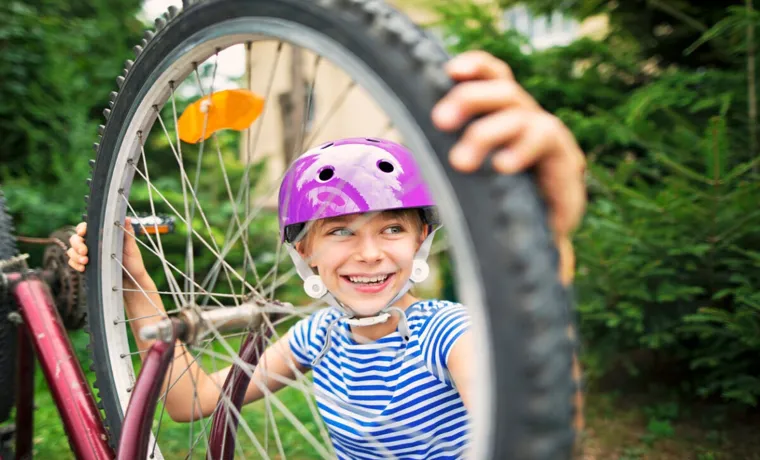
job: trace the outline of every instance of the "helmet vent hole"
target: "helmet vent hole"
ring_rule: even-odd
[[[387,161],[381,160],[377,165],[380,170],[386,173],[390,173],[394,171],[394,165]]]
[[[320,181],[325,182],[329,181],[334,175],[334,171],[333,169],[328,167],[328,168],[323,169],[318,173],[318,177]]]
[[[334,142],[329,142],[331,143],[328,143],[321,147],[321,149],[324,149],[334,145]]]
[[[379,140],[371,138],[366,138],[367,141],[378,143],[380,142]]]

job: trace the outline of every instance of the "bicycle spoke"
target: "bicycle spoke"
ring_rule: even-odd
[[[314,146],[314,143],[323,129],[331,119],[333,114],[337,112],[340,107],[342,107],[351,91],[356,87],[356,83],[352,80],[341,92],[337,98],[333,102],[333,103],[328,110],[325,118],[318,124],[316,129],[312,132],[305,145],[309,146],[310,148]]]
[[[157,426],[155,430],[153,446],[150,450],[151,453],[150,456],[152,459],[155,455],[155,451],[162,424],[164,414],[165,410],[165,404],[161,404],[161,408],[160,412]],[[170,363],[168,374],[168,378],[170,381],[173,372],[175,359],[173,359]],[[167,394],[168,396],[169,388],[167,384],[167,388],[164,394],[164,400],[166,397]]]
[[[192,222],[189,218],[189,205],[187,202],[187,194],[186,190],[189,183],[189,179],[184,168],[181,155],[181,148],[179,144],[176,150],[171,142],[168,132],[157,107],[154,106],[158,120],[170,144],[171,149],[179,166],[183,191],[183,197],[185,201],[185,211],[186,218],[182,219],[180,215],[167,200],[167,203],[179,218],[184,222],[188,229],[189,247],[189,255],[186,253],[186,258],[192,258],[192,234],[200,236],[192,227]],[[215,240],[209,223],[194,190],[190,187],[190,192],[196,204],[212,245],[218,252],[218,247]],[[230,270],[235,270],[225,264],[225,275],[232,290],[232,281],[230,277]],[[177,124],[176,108],[174,102],[174,91],[172,86],[172,106],[174,113],[175,127]],[[190,281],[194,277],[194,273],[189,273]],[[180,142],[178,129],[177,132],[177,142]],[[193,262],[189,262],[191,270]]]
[[[204,291],[204,294],[219,298],[241,298],[240,294],[218,293],[209,293]],[[175,291],[167,291],[149,290],[145,290],[146,293],[153,293],[161,295],[171,295],[175,293]],[[140,292],[136,289],[126,288],[118,288],[119,291],[126,292]],[[180,291],[176,293],[188,294],[186,293],[188,292]],[[212,308],[211,306],[207,308]]]
[[[221,264],[231,273],[235,275],[241,281],[247,283],[226,261],[225,262],[222,255],[221,255],[196,231],[192,227],[188,225],[188,228],[198,239],[213,255],[217,257]],[[153,189],[162,199],[166,204],[175,214],[182,223],[187,225],[187,223],[176,210],[172,204],[166,199],[156,187],[151,184],[148,186]],[[246,284],[254,293],[255,289],[250,284]],[[236,234],[239,238],[240,233]]]
[[[253,433],[245,420],[230,399],[229,395],[225,394],[223,388],[215,380],[210,380],[220,393],[220,399],[219,404],[222,404],[226,405],[226,409],[232,411],[234,417],[238,419],[241,427],[253,442],[259,454],[263,458],[270,458],[266,452],[256,436]],[[191,446],[190,451],[192,451],[200,440],[200,436],[196,439],[190,438]],[[203,350],[202,353],[207,354],[212,353],[207,350]],[[201,430],[204,435],[206,430],[205,428]],[[220,410],[220,406],[218,405],[215,410]],[[213,419],[213,417],[208,417],[209,421]],[[206,445],[208,445],[208,441],[206,438]],[[228,428],[232,428],[229,425]]]
[[[174,122],[176,139],[176,151],[173,145],[171,150],[175,155],[180,171],[181,178],[180,179],[184,204],[186,220],[192,225],[192,221],[187,194],[187,186],[184,179],[186,175],[183,162],[182,147],[178,126],[178,119],[176,107],[175,88],[174,82],[172,80],[169,84],[170,89],[172,113]],[[186,243],[185,262],[185,271],[191,279],[194,277],[192,235],[188,232]],[[160,114],[157,107],[156,109],[158,119],[171,145],[171,142]],[[186,299],[187,303],[194,304],[194,297],[192,295]],[[185,291],[189,291],[187,280],[185,283]]]
[[[167,267],[165,255],[160,234],[156,229],[157,252],[162,253],[159,258],[162,262],[162,267],[170,287],[173,283],[177,291],[180,291],[176,278]],[[138,141],[140,145],[140,157],[143,163],[144,175],[140,172],[138,167],[132,162],[127,163],[144,178],[147,184],[150,184],[150,178],[147,161],[144,148],[144,141],[142,137],[142,132],[138,132]],[[155,204],[151,188],[148,186],[148,196],[152,215],[156,216]],[[135,217],[137,213],[132,209],[128,199],[122,192],[121,195],[129,207]],[[183,300],[175,294],[174,299],[176,304],[184,304]],[[152,238],[148,235],[150,243],[156,248]],[[121,231],[126,231],[123,227]],[[156,228],[154,223],[154,229]]]
[[[329,454],[321,443],[317,441],[305,427],[279,399],[275,394],[268,390],[264,384],[252,380],[251,382],[259,387],[262,392],[267,392],[272,402],[298,432],[325,458],[330,458]],[[206,350],[201,353],[212,355],[216,355],[218,359],[227,361],[228,360],[237,365],[250,377],[252,377],[252,371],[251,367],[242,361],[239,357],[235,356],[228,357],[212,351]],[[265,374],[266,378],[278,379],[276,374]],[[289,379],[281,378],[285,381],[293,381]],[[234,407],[229,408],[234,410]]]
[[[111,258],[117,262],[123,271],[130,279],[139,289],[139,285],[131,273],[124,266],[119,259],[115,254],[111,254]],[[154,309],[155,309],[159,316],[166,318],[166,313],[156,305],[150,297],[145,291],[141,291],[142,293],[149,302]]]
[[[202,162],[205,144],[206,134],[208,126],[209,111],[204,111],[203,124],[201,135],[202,140],[199,146],[196,162],[196,172],[193,189],[198,191],[202,168]],[[201,97],[205,96],[200,77],[197,63],[194,63],[194,73],[196,76]],[[213,86],[218,64],[218,49],[215,58],[211,87],[211,94],[213,94]],[[195,202],[192,202],[188,221],[193,222],[195,215]],[[192,248],[192,239],[190,233],[187,234],[187,246]],[[190,289],[186,280],[185,286],[185,290]],[[179,134],[179,129],[175,120],[175,128]]]
[[[136,242],[140,244],[150,252],[160,258],[165,262],[166,266],[180,274],[181,276],[186,277],[186,275],[178,268],[169,262],[163,257],[159,254],[155,252],[150,248],[142,241],[136,237],[133,233],[129,233],[122,225],[122,230],[126,233],[134,238]],[[200,289],[205,294],[212,297],[215,301],[220,307],[225,307],[220,301],[215,298],[215,294],[208,293],[199,285],[193,281],[194,285]],[[140,292],[145,293],[145,290],[140,289]],[[176,292],[182,292],[181,290],[177,290]]]
[[[265,103],[262,113],[257,121],[256,132],[252,140],[252,144],[245,155],[246,164],[241,183],[239,187],[236,202],[236,207],[240,210],[243,198],[246,198],[246,205],[241,208],[245,210],[245,221],[238,228],[247,227],[246,237],[249,237],[250,228],[249,225],[256,216],[263,205],[251,215],[249,206],[250,201],[246,192],[250,190],[250,171],[253,165],[252,159],[259,141],[263,126],[263,121],[269,105]],[[282,53],[283,41],[278,41],[274,61],[270,69],[265,95],[266,99],[271,92],[275,79],[274,79]],[[231,221],[225,233],[225,242],[230,241],[235,222]],[[219,266],[215,264],[210,273],[214,283],[218,272]],[[259,284],[259,276],[254,264],[254,275],[258,286]],[[221,252],[224,256],[230,250],[226,244]],[[251,140],[250,131],[251,127],[245,131],[249,141]],[[273,191],[276,187],[276,181],[268,191],[267,195]],[[206,286],[207,281],[205,278],[202,285]],[[245,278],[245,271],[242,277]]]
[[[316,82],[316,78],[319,64],[321,63],[321,56],[317,56],[315,60],[314,68],[310,85],[305,113],[300,115],[305,120],[301,129],[296,130],[296,135],[297,135],[291,155],[294,159],[302,150],[303,146],[303,139],[305,136],[306,124],[305,119],[310,111]],[[282,247],[282,242],[279,238],[275,254],[275,261],[273,269],[274,275],[274,279],[276,279],[277,275]],[[269,293],[269,300],[273,299],[275,291],[273,283]],[[299,85],[302,83],[300,82],[293,82],[292,85]]]

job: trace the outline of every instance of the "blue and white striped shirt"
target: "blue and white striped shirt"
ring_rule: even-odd
[[[328,430],[339,459],[446,459],[463,457],[469,437],[468,414],[448,372],[447,360],[454,343],[470,326],[469,316],[462,305],[444,301],[430,300],[416,303],[405,310],[411,335],[407,344],[397,331],[374,342],[361,344],[354,341],[346,321],[342,320],[331,329],[331,343],[325,356],[312,370],[318,408]],[[324,346],[328,325],[342,315],[336,308],[325,308],[299,321],[293,328],[290,343],[291,350],[302,365],[309,366]]]

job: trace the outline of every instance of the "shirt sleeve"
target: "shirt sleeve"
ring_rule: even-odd
[[[470,317],[463,305],[453,304],[435,311],[428,320],[423,328],[421,336],[421,346],[424,360],[429,370],[441,381],[451,385],[453,382],[448,371],[448,358],[455,343],[470,327]]]
[[[297,361],[303,366],[311,367],[314,358],[311,345],[313,341],[313,326],[315,317],[313,314],[298,321],[291,329],[289,344],[291,350]]]

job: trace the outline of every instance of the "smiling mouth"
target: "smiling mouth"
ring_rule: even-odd
[[[365,276],[343,276],[341,277],[353,284],[367,286],[380,285],[384,283],[392,274],[381,274],[383,275]]]

